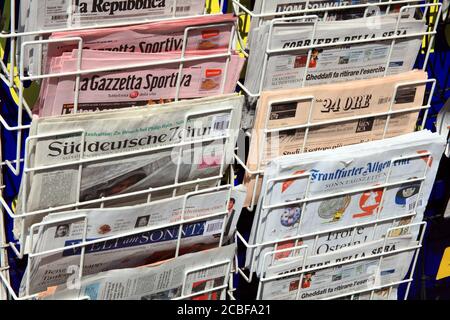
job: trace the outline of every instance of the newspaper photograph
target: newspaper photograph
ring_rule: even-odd
[[[384,237],[389,228],[421,221],[429,198],[445,143],[441,136],[427,131],[421,131],[389,139],[313,153],[305,154],[300,158],[294,155],[275,158],[266,168],[263,185],[263,189],[256,212],[249,243],[256,244],[272,241],[287,246],[295,246],[295,241],[284,241],[283,239],[305,235],[297,241],[310,247],[309,254],[323,254]],[[271,245],[247,251],[247,266],[256,260],[258,273],[261,267],[261,257],[275,245]],[[418,230],[401,229],[402,233],[415,234]],[[416,156],[428,152],[430,156]],[[384,184],[389,184],[384,188],[376,188]],[[271,182],[275,178],[282,178],[275,182]],[[384,222],[374,223],[384,219]]]
[[[305,268],[303,273],[303,260],[300,256],[294,260],[268,268],[265,277],[287,275],[275,280],[270,280],[262,284],[261,299],[266,300],[316,300],[335,297],[340,295],[349,294],[356,291],[369,290],[378,286],[388,285],[403,280],[406,276],[413,258],[415,251],[411,250],[395,253],[395,252],[402,249],[413,248],[419,243],[409,237],[388,238],[384,246],[385,239],[368,243],[348,249],[322,255],[311,256],[305,259]],[[383,258],[370,256],[386,253]],[[360,298],[365,299],[364,295]],[[353,262],[350,260],[358,260]]]
[[[62,213],[54,213],[45,217],[43,221],[46,225],[40,227],[38,233],[33,236],[33,253],[44,253],[32,259],[28,269],[30,279],[29,290],[34,293],[44,290],[48,287],[63,284],[71,275],[72,268],[79,268],[81,261],[82,247],[65,249],[66,247],[82,243],[84,231],[86,227],[86,241],[107,239],[84,246],[84,255],[83,274],[88,275],[117,268],[134,267],[169,259],[175,255],[178,239],[180,238],[180,254],[199,251],[220,245],[232,242],[245,196],[245,189],[238,187],[217,191],[201,191],[182,196],[131,207],[79,210]],[[27,277],[23,278],[22,287],[26,288]],[[57,253],[45,254],[47,250],[58,250]],[[185,223],[180,225],[180,221],[191,221]]]
[[[239,127],[243,96],[227,95],[217,97],[146,107],[105,112],[80,114],[46,118],[34,118],[30,131],[30,136],[40,135],[44,137],[30,140],[27,152],[29,168],[42,168],[24,176],[19,196],[17,214],[82,202],[104,198],[181,183],[180,190],[184,192],[193,191],[197,185],[213,187],[222,179],[231,161]],[[25,219],[28,226],[39,221],[43,217],[34,215]],[[163,196],[172,196],[175,187],[165,189]],[[127,199],[120,198],[120,205],[127,205]],[[85,161],[80,172],[80,158]],[[157,189],[151,197],[158,197]],[[149,194],[145,193],[144,204]],[[200,178],[205,178],[202,184]]]
[[[321,84],[380,77],[385,74],[390,75],[412,70],[423,38],[419,36],[406,37],[426,31],[426,22],[412,18],[401,18],[397,29],[397,16],[381,15],[371,24],[367,18],[342,21],[330,21],[306,22],[288,21],[274,24],[270,34],[271,24],[266,24],[256,29],[252,39],[258,46],[251,49],[257,52],[266,52],[267,47],[271,50],[290,48],[299,48],[298,51],[287,53],[271,53],[267,58],[265,54],[250,55],[247,68],[247,75],[245,85],[249,91],[256,94],[263,90],[285,89],[301,87],[304,79],[306,79],[306,86]],[[404,37],[396,40],[391,51],[392,40],[372,42],[353,43],[346,45],[321,47],[320,45],[358,41],[389,37],[396,35]],[[302,48],[315,45],[319,47],[312,48],[309,55],[309,48],[302,50]],[[315,30],[315,37],[311,39],[312,30]]]
[[[247,162],[247,167],[254,171],[263,169],[270,160],[276,157],[337,148],[343,146],[378,140],[412,132],[415,130],[419,112],[415,111],[407,112],[413,108],[419,108],[424,105],[427,74],[420,69],[396,75],[373,79],[351,81],[340,84],[331,84],[284,90],[263,91],[258,102],[257,110]],[[250,206],[255,188],[257,188],[256,199],[259,195],[262,180],[255,186],[256,176],[247,174],[245,181],[249,191],[246,205]],[[353,117],[360,117],[366,115],[368,117],[342,122],[317,125],[324,122]],[[406,111],[388,116],[374,116],[383,113],[390,111]],[[309,128],[306,137],[306,127],[292,130],[293,126],[313,124]],[[420,84],[404,85],[409,82],[419,82],[424,81]],[[276,132],[266,133],[266,130],[276,130]]]
[[[107,271],[94,275],[84,277],[79,284],[66,284],[51,288],[39,294],[39,299],[46,300],[78,299],[101,300],[168,300],[190,296],[186,299],[199,300],[225,300],[228,282],[236,248],[234,244],[223,247],[185,255],[154,265],[146,265],[141,267]],[[183,280],[187,281],[183,287]]]

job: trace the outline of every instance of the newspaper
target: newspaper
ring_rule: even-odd
[[[275,18],[290,16],[300,16],[302,13],[292,14],[292,12],[304,11],[302,14],[315,15],[320,19],[325,21],[344,20],[372,16],[386,11],[382,5],[382,1],[374,0],[358,0],[354,1],[350,0],[314,0],[310,1],[302,0],[256,0],[253,9],[254,15],[263,14],[275,13],[279,14],[283,13],[283,15],[276,16],[254,17],[251,22],[249,41],[250,41],[255,28],[262,24],[266,23]],[[343,6],[367,4],[373,3],[367,7],[354,8],[350,9],[343,9]],[[395,4],[389,12],[396,12]],[[316,11],[315,10],[327,8],[330,10],[322,11]],[[332,10],[338,8],[340,10]],[[311,10],[306,12],[303,10]]]
[[[86,0],[75,0],[71,1],[61,0],[27,0],[21,2],[21,23],[24,27],[24,32],[30,32],[42,30],[53,30],[63,28],[70,29],[80,27],[99,26],[107,24],[124,23],[137,20],[148,21],[166,18],[192,16],[203,14],[205,6],[205,1],[199,0]]]
[[[0,267],[2,275],[7,279],[9,279],[9,273],[7,268],[9,264],[8,257],[8,253],[6,249],[6,242],[7,244],[5,223],[3,209],[0,212]],[[7,300],[7,288],[0,279],[0,300]],[[3,185],[3,176],[0,171],[0,185],[4,186]],[[0,191],[0,195],[4,196],[3,195],[3,187]],[[0,153],[0,159],[3,159],[2,152],[1,150]],[[1,146],[2,142],[0,138],[0,149],[2,150]]]
[[[74,288],[67,285],[52,288],[40,294],[40,299],[50,300],[75,299],[106,300],[166,300],[187,297],[192,300],[225,300],[229,275],[235,251],[235,244],[224,247],[182,256],[157,265],[149,265],[138,268],[108,271],[83,278],[79,286]]]
[[[168,18],[176,18],[192,16],[203,15],[205,10],[205,1],[201,0],[73,0],[69,1],[65,0],[26,0],[21,1],[19,18],[19,31],[28,32],[34,32],[48,30],[58,30],[62,29],[69,30],[76,28],[80,28],[99,27],[107,25],[124,25],[133,22],[148,22]],[[38,69],[39,62],[34,58],[41,55],[33,53],[25,53],[24,60],[26,66],[32,64],[31,70],[35,73]],[[22,43],[27,41],[40,40],[34,35],[29,35],[20,38]],[[32,59],[28,60],[31,55]]]
[[[182,52],[184,41],[184,36],[186,32],[186,50],[195,50],[228,49],[231,37],[231,32],[236,20],[231,13],[223,15],[212,15],[188,18],[121,27],[85,30],[56,32],[51,34],[50,39],[60,41],[55,43],[50,43],[43,48],[42,59],[36,51],[37,47],[29,46],[25,48],[24,57],[24,68],[33,74],[47,74],[49,70],[51,59],[78,48],[79,42],[71,40],[64,40],[73,37],[82,39],[82,47],[86,49],[119,52],[140,53]],[[44,70],[40,70],[42,65],[46,66]]]
[[[73,267],[79,269],[80,263],[81,247],[65,249],[65,247],[82,243],[85,226],[87,241],[106,239],[86,246],[83,264],[84,276],[117,268],[133,267],[156,262],[171,258],[175,255],[178,239],[180,237],[180,254],[194,252],[232,242],[245,196],[245,191],[241,188],[223,190],[194,192],[186,197],[182,196],[138,206],[104,209],[79,210],[68,212],[51,214],[44,218],[45,226],[40,227],[39,232],[33,238],[33,253],[43,253],[32,260],[27,270],[30,278],[29,292],[34,293],[44,290],[48,287],[62,284],[71,276]],[[25,276],[22,282],[22,292],[27,286],[27,279]],[[44,254],[50,250],[57,253]]]
[[[414,249],[418,243],[409,237],[402,237],[382,240],[364,244],[353,248],[327,254],[308,257],[305,262],[305,269],[302,271],[303,261],[302,257],[281,265],[269,267],[264,277],[287,275],[275,280],[270,280],[262,285],[262,299],[287,300],[303,300],[332,298],[358,291],[367,290],[380,286],[385,286],[403,280],[407,274],[415,251],[411,250],[394,253],[399,250],[410,248]],[[372,256],[387,253],[381,258]],[[363,294],[361,299],[368,299],[367,294]]]
[[[75,91],[76,85],[76,77],[67,77],[53,78],[47,81],[42,87],[40,96],[39,111],[39,116],[48,116],[74,113],[74,100],[78,97],[78,112],[91,112],[143,105],[153,101],[174,101],[179,88],[179,99],[198,98],[234,92],[245,60],[235,53],[230,57],[208,58],[204,56],[223,53],[221,49],[202,51],[190,51],[185,53],[187,58],[206,58],[184,63],[180,73],[180,63],[171,63],[159,66],[85,74],[80,77],[79,91]],[[178,59],[180,53],[171,53],[145,54],[83,50],[81,64],[81,70],[94,70],[100,68],[116,67],[167,60]],[[76,72],[78,63],[78,50],[73,50],[71,54],[53,58],[51,63],[50,72],[55,73]]]
[[[303,236],[297,242],[308,245],[310,254],[323,254],[384,237],[389,228],[396,226],[422,221],[424,211],[428,201],[444,146],[444,140],[437,134],[433,134],[428,131],[421,131],[383,140],[312,153],[305,154],[300,158],[294,155],[275,158],[266,168],[263,185],[262,195],[258,204],[250,237],[250,244],[259,244],[270,241],[286,247],[295,245],[295,241],[284,241],[285,238]],[[247,266],[255,263],[258,273],[262,267],[260,258],[275,245],[267,245],[247,252]],[[417,230],[402,229],[399,233],[415,234]],[[384,191],[377,185],[390,184]],[[416,156],[429,151],[430,156],[418,157]],[[274,178],[282,178],[277,181],[271,182]]]
[[[251,54],[248,63],[245,85],[250,92],[258,93],[262,90],[296,88],[301,87],[305,78],[307,86],[319,84],[380,77],[386,73],[390,75],[412,70],[419,51],[422,37],[418,36],[406,37],[426,31],[425,22],[409,18],[401,18],[397,29],[397,16],[383,15],[372,21],[367,18],[342,21],[320,21],[315,24],[311,22],[290,21],[278,23],[273,26],[270,40],[269,36],[271,24],[266,24],[256,29],[252,39],[257,46],[252,48],[255,52],[264,53],[270,41],[269,50],[275,50],[289,48],[299,48],[298,51],[286,53],[271,53],[268,57],[264,54]],[[392,40],[385,41],[354,43],[346,45],[322,47],[319,45],[359,41],[388,37],[395,35],[405,37],[396,40],[392,47]],[[307,47],[317,45],[317,48],[312,47],[309,56]],[[315,29],[314,39],[310,38]],[[307,66],[308,55],[310,59]]]
[[[28,168],[42,168],[24,175],[19,196],[18,213],[28,212],[71,204],[109,197],[181,183],[180,187],[152,191],[152,199],[163,196],[172,196],[173,191],[181,193],[195,190],[196,185],[217,185],[231,161],[238,131],[243,100],[243,96],[233,95],[215,97],[153,106],[96,113],[79,114],[47,118],[34,118],[30,130],[30,136],[42,135],[42,138],[32,139],[27,150]],[[38,222],[42,217],[34,215],[26,218],[26,224]],[[126,205],[127,201],[136,200],[136,194],[132,197],[120,199],[120,205]],[[143,196],[145,203],[148,196],[146,192]],[[83,157],[84,164],[77,163]],[[16,224],[16,235],[20,232]]]
[[[253,129],[247,166],[250,170],[262,170],[271,159],[280,156],[331,149],[343,146],[366,142],[413,132],[415,128],[419,111],[397,113],[390,116],[388,126],[386,127],[387,116],[374,116],[389,111],[407,111],[413,108],[419,108],[424,105],[425,83],[406,86],[408,82],[426,81],[428,73],[416,70],[379,79],[356,80],[339,84],[331,84],[295,89],[268,91],[263,91],[258,103],[255,124]],[[256,176],[247,174],[245,181],[249,191],[246,206],[250,205],[252,200],[254,188],[257,187],[256,200],[259,194],[261,181],[255,186]],[[318,126],[318,123],[353,117],[357,119],[343,122],[326,124]],[[295,126],[305,125],[310,124],[305,142],[306,128],[291,129]],[[277,130],[277,132],[265,133],[267,130]],[[360,118],[366,114],[368,118]]]

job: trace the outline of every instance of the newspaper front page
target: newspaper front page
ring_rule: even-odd
[[[255,30],[254,41],[259,47],[252,49],[258,52],[265,52],[270,39],[269,49],[273,50],[278,49],[299,48],[298,52],[282,53],[271,53],[268,57],[264,54],[251,55],[248,64],[245,85],[252,93],[259,93],[262,80],[262,90],[294,88],[301,87],[305,78],[307,86],[353,80],[374,78],[383,76],[387,71],[387,75],[399,73],[412,70],[421,44],[421,36],[408,37],[396,40],[393,46],[392,40],[372,42],[364,42],[345,45],[312,48],[310,56],[308,68],[305,67],[308,60],[308,49],[301,50],[301,48],[310,46],[368,40],[378,38],[383,38],[397,35],[403,37],[426,31],[425,22],[409,18],[402,18],[397,29],[397,16],[384,15],[378,17],[372,22],[367,18],[342,21],[335,21],[317,22],[315,27],[314,23],[291,21],[275,24],[269,40],[271,25],[266,24]],[[266,74],[263,77],[263,68]],[[267,58],[267,63],[263,62]]]
[[[39,299],[52,300],[73,299],[108,300],[168,300],[193,295],[187,299],[198,300],[224,300],[227,288],[220,288],[227,285],[235,252],[235,244],[197,253],[188,254],[159,264],[120,270],[112,270],[83,278],[79,285],[64,285],[52,288],[41,294]],[[183,287],[183,280],[187,281]],[[206,293],[207,289],[212,291]]]
[[[381,5],[383,1],[375,0],[358,0],[354,1],[350,0],[312,0],[308,1],[304,0],[256,0],[253,9],[253,14],[285,13],[279,16],[258,17],[254,17],[251,22],[250,33],[250,41],[255,28],[275,18],[290,16],[311,15],[315,15],[320,19],[326,21],[345,20],[372,16],[376,14],[386,13],[385,6]],[[373,4],[367,7],[355,8],[349,9],[344,7],[352,5],[371,4]],[[293,14],[294,11],[313,10],[306,12]],[[392,5],[390,12],[396,12],[396,6]],[[315,10],[327,8],[330,10],[322,11],[316,11]],[[337,8],[341,8],[338,10],[332,10]]]
[[[29,174],[24,175],[18,203],[18,213],[28,212],[109,197],[181,183],[185,183],[177,188],[180,193],[194,190],[196,184],[203,187],[216,185],[231,162],[240,120],[243,97],[236,95],[223,96],[155,106],[89,114],[81,114],[47,118],[34,118],[29,136],[44,135],[49,136],[31,140],[27,152],[29,161],[28,168],[42,168]],[[172,196],[174,188],[152,192],[152,197]],[[37,222],[43,217],[33,216],[26,219],[27,225]],[[80,163],[70,164],[81,159],[86,159],[80,171]],[[126,205],[128,201],[137,199],[121,199],[119,205]],[[47,169],[41,169],[52,165],[62,165]],[[195,183],[200,178],[210,179]],[[148,194],[143,197],[146,203]],[[107,155],[115,158],[105,159]],[[135,152],[143,152],[137,156]]]
[[[88,275],[113,269],[139,266],[172,258],[175,254],[178,239],[180,238],[180,254],[199,251],[220,245],[221,237],[224,244],[232,242],[245,196],[245,190],[240,187],[217,191],[200,191],[187,195],[136,206],[104,209],[77,210],[64,213],[54,213],[44,218],[45,226],[40,227],[39,232],[33,238],[33,253],[43,253],[49,250],[58,250],[58,253],[44,254],[32,259],[27,271],[29,275],[29,292],[34,293],[44,290],[49,287],[62,284],[72,276],[73,268],[80,269],[82,247],[65,249],[66,247],[82,243],[84,231],[86,227],[86,241],[106,239],[85,246],[84,253],[83,274]],[[22,292],[27,288],[27,276],[22,281]],[[180,221],[189,221],[181,225]]]
[[[22,20],[21,25],[23,25],[26,32],[42,30],[52,30],[62,28],[69,28],[95,26],[99,26],[106,24],[133,21],[137,20],[148,21],[165,18],[189,16],[193,16],[203,14],[205,6],[205,1],[201,0],[109,0],[75,0],[71,1],[59,0],[28,0],[22,2],[23,11],[21,16]]]
[[[267,163],[275,157],[324,150],[387,138],[414,132],[419,112],[417,111],[408,112],[408,109],[419,108],[424,105],[425,84],[404,85],[409,82],[427,81],[427,73],[418,70],[408,72],[379,79],[358,80],[339,84],[332,84],[285,90],[263,91],[258,103],[255,124],[253,129],[247,166],[250,170],[259,170],[264,169]],[[255,176],[247,175],[245,181],[249,191],[246,205],[250,205],[255,187]],[[316,125],[319,123],[353,117],[361,118],[344,122]],[[401,110],[407,111],[389,116],[374,116],[391,110],[397,112]],[[306,135],[306,128],[292,129],[292,127],[311,124]],[[256,196],[256,200],[261,186],[261,179],[259,179]],[[266,130],[280,129],[276,132],[266,133]]]
[[[264,177],[262,196],[259,201],[249,242],[257,244],[269,241],[273,241],[285,247],[295,245],[294,241],[282,242],[285,238],[306,235],[297,241],[310,247],[309,254],[322,254],[385,237],[388,228],[421,221],[433,184],[445,144],[441,136],[427,131],[421,131],[393,138],[340,148],[297,156],[287,156],[276,158],[267,166]],[[248,250],[247,265],[256,263],[258,273],[261,268],[261,256],[275,245],[271,245]],[[415,234],[417,230],[402,229],[400,233]],[[386,189],[376,187],[388,183]],[[432,156],[417,156],[428,152]],[[277,182],[273,178],[284,178]],[[385,218],[385,222],[374,223]],[[332,196],[344,192],[344,194]]]
[[[406,276],[413,258],[415,251],[411,250],[395,253],[400,249],[414,248],[418,243],[410,237],[400,237],[381,240],[363,244],[352,248],[326,254],[308,257],[305,262],[305,267],[303,271],[303,258],[299,257],[291,261],[268,268],[265,277],[287,275],[275,280],[270,280],[262,285],[262,299],[289,300],[316,300],[335,297],[357,291],[369,290],[378,286],[386,286],[392,283],[403,280]],[[363,293],[359,298],[364,299],[371,298]],[[382,257],[370,257],[382,253],[387,254]],[[392,299],[397,298],[392,295]]]

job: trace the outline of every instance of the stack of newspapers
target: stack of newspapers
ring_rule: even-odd
[[[158,277],[168,276],[155,270],[164,270],[164,260],[178,272],[185,262],[186,272],[202,265],[210,278],[192,278],[193,282],[204,281],[207,289],[217,288],[217,274],[221,274],[222,283],[227,275],[223,270],[230,270],[234,252],[232,248],[220,246],[233,242],[234,233],[246,194],[245,188],[222,184],[236,141],[236,135],[240,120],[243,97],[228,95],[123,110],[52,117],[34,118],[30,135],[36,137],[27,145],[27,157],[30,173],[23,176],[17,211],[27,216],[16,220],[15,233],[18,238],[23,238],[30,232],[32,236],[27,238],[28,252],[35,255],[28,265],[27,273],[22,282],[21,295],[37,294],[51,288],[65,285],[80,273],[89,281],[106,277],[100,272],[148,265],[148,272]],[[192,294],[192,290],[180,292],[183,279],[182,272],[174,278],[173,288],[139,288],[140,292],[134,291],[113,297],[108,290],[98,295],[88,294],[91,299],[164,298],[175,298]],[[217,250],[213,260],[199,260],[197,256],[184,255],[209,249]],[[87,295],[77,286],[70,286],[62,292],[75,298]],[[222,265],[220,269],[214,264],[228,260],[228,266]],[[212,296],[218,298],[223,297],[222,291]],[[156,262],[159,268],[152,268]],[[209,270],[209,263],[215,267]],[[55,293],[59,298],[59,288]]]
[[[246,196],[246,187],[235,185],[231,168],[245,97],[234,93],[245,60],[232,49],[236,18],[233,14],[206,15],[205,2],[196,0],[42,1],[20,1],[19,20],[21,69],[40,86],[38,99],[32,108],[33,117],[25,149],[25,168],[15,210],[14,235],[21,245],[21,252],[28,255],[28,265],[18,293],[22,297],[44,299],[81,299],[104,300],[133,299],[171,299],[218,300],[227,297],[234,265],[236,228]]]
[[[102,29],[93,29],[81,31],[64,31],[52,33],[49,37],[48,44],[39,50],[38,45],[25,46],[22,54],[24,58],[24,68],[33,76],[46,75],[42,82],[39,100],[33,112],[43,117],[80,112],[89,112],[168,102],[180,99],[188,99],[205,97],[234,92],[245,60],[235,52],[229,50],[235,19],[232,15],[215,15],[217,16],[185,18],[172,21]]]

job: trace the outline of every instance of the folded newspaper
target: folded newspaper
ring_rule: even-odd
[[[27,153],[27,167],[37,169],[24,175],[20,191],[17,212],[22,213],[74,204],[78,202],[79,206],[100,199],[115,197],[115,202],[105,200],[105,205],[125,205],[142,197],[145,204],[150,192],[153,199],[166,196],[172,196],[174,190],[179,194],[193,190],[197,187],[214,186],[222,179],[228,166],[231,162],[239,127],[243,98],[235,94],[159,105],[150,108],[143,107],[96,113],[90,113],[44,118],[34,118],[30,130],[31,137]],[[16,235],[22,233],[31,224],[40,221],[43,215],[27,216],[25,225],[18,221],[15,227]],[[129,198],[122,195],[140,191],[144,191]]]
[[[362,293],[361,299],[370,299],[370,290],[382,286],[387,286],[403,280],[406,276],[410,267],[415,251],[405,249],[416,249],[418,242],[409,237],[395,237],[363,244],[327,254],[311,256],[304,260],[301,256],[288,262],[274,266],[268,267],[264,278],[275,277],[275,279],[262,283],[261,299],[292,300],[329,299],[352,294],[357,291]],[[396,291],[395,293],[388,298],[396,300]]]
[[[427,73],[423,71],[415,70],[395,75],[372,79],[351,81],[343,83],[314,86],[296,89],[268,91],[263,91],[258,102],[255,124],[253,129],[247,166],[250,170],[262,170],[271,159],[280,156],[337,148],[342,146],[377,140],[388,137],[414,132],[419,112],[416,110],[424,105],[424,101]],[[255,175],[247,175],[245,181],[248,191],[247,207],[251,204],[255,187],[257,189],[255,195],[257,199],[261,185],[261,177],[257,186]],[[387,124],[388,115],[376,116],[391,111],[398,112],[390,116]],[[328,123],[336,120],[354,118],[356,119],[337,123]],[[311,125],[305,138],[307,124]],[[294,126],[304,126],[298,129]],[[416,83],[412,85],[405,85],[409,83]],[[272,129],[270,133],[265,132]]]
[[[181,99],[187,99],[204,97],[234,92],[245,60],[235,53],[231,57],[207,58],[208,55],[224,53],[222,49],[190,51],[186,52],[186,58],[198,58],[199,60],[184,63],[181,72],[179,63],[173,63],[151,67],[129,68],[115,71],[101,72],[85,74],[80,77],[79,87],[76,91],[76,77],[72,76],[51,78],[44,81],[41,89],[39,105],[39,116],[48,116],[75,113],[74,104],[76,97],[78,102],[78,112],[91,112],[143,105],[156,101],[173,101],[177,96]],[[82,50],[81,70],[95,70],[99,68],[117,67],[155,62],[180,58],[178,53],[171,52],[150,54],[114,52],[95,50]],[[50,73],[56,74],[77,71],[78,63],[78,50],[74,50],[70,53],[65,53],[60,57],[51,58]]]
[[[80,27],[95,27],[107,24],[124,23],[131,21],[148,21],[166,18],[192,16],[203,14],[205,9],[205,1],[201,0],[108,0],[75,0],[71,1],[61,0],[26,0],[21,1],[20,22],[24,32],[30,32],[44,30],[54,30],[64,28],[68,29]]]
[[[250,92],[257,94],[262,90],[294,88],[301,87],[305,78],[307,86],[318,84],[379,77],[385,74],[395,74],[411,70],[414,64],[422,42],[422,36],[416,36],[427,29],[424,21],[411,18],[401,18],[397,29],[397,16],[383,15],[371,22],[367,18],[342,21],[320,21],[316,23],[301,21],[287,21],[274,24],[272,29],[271,24],[264,24],[260,27],[255,29],[251,45],[252,51],[259,54],[251,54],[248,63],[245,85]],[[271,50],[299,48],[293,52],[265,54],[267,47]],[[370,42],[371,39],[391,37],[396,35],[401,37],[394,42],[391,40]],[[331,45],[348,42],[348,45]],[[314,30],[314,38],[310,38]]]
[[[437,134],[425,130],[392,138],[329,150],[305,154],[301,156],[293,155],[276,158],[269,163],[265,170],[262,193],[255,216],[249,242],[253,244],[260,244],[271,241],[275,244],[260,246],[247,252],[247,266],[255,266],[258,274],[263,267],[262,256],[276,246],[289,247],[300,243],[308,246],[310,254],[322,254],[385,237],[388,229],[392,227],[422,221],[424,211],[428,201],[445,144],[444,139]],[[417,232],[413,230],[402,230],[412,234]],[[297,241],[287,239],[296,237]]]
[[[39,299],[50,300],[84,299],[95,300],[167,300],[179,298],[184,298],[192,300],[225,300],[229,278],[235,252],[235,245],[228,246],[201,252],[189,254],[158,264],[120,270],[112,270],[83,278],[79,286],[63,285],[51,288],[39,295]]]
[[[41,226],[33,237],[32,252],[43,254],[32,259],[28,267],[29,286],[25,275],[22,281],[22,292],[36,293],[55,285],[64,284],[66,280],[71,278],[74,266],[79,270],[80,262],[83,266],[83,275],[89,275],[108,270],[139,266],[145,264],[153,263],[174,257],[179,238],[179,254],[199,251],[227,243],[232,242],[245,196],[245,190],[240,187],[231,189],[227,188],[217,191],[199,191],[183,196],[152,202],[147,204],[129,207],[81,210],[50,214],[43,219],[45,226]],[[83,264],[80,259],[82,254],[82,247],[70,248],[65,247],[82,243],[85,227],[86,229],[86,241],[97,241],[84,246]],[[50,250],[54,250],[49,254],[45,253]]]

